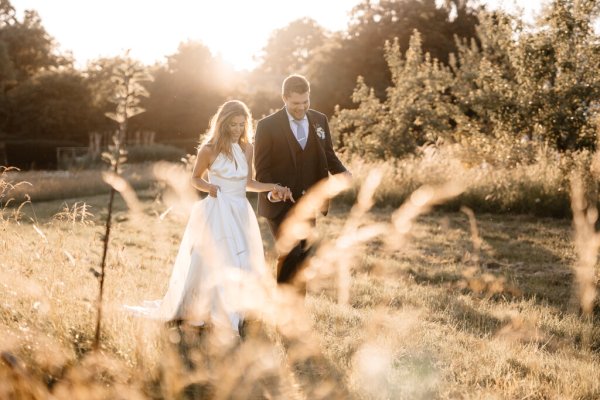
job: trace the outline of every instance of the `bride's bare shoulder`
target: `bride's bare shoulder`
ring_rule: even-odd
[[[247,158],[251,159],[253,154],[253,150],[254,150],[252,143],[245,143],[242,147],[243,151]]]
[[[246,152],[252,152],[253,150],[253,144],[248,142],[246,143],[245,143],[241,146],[245,153]]]
[[[215,160],[218,155],[215,146],[209,143],[203,143],[198,149],[197,159],[205,159],[210,164]]]

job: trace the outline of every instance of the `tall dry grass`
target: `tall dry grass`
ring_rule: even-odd
[[[382,183],[374,194],[375,204],[380,207],[398,207],[416,190],[423,185],[435,185],[458,180],[466,183],[466,188],[462,194],[442,204],[440,208],[449,211],[459,211],[461,206],[467,206],[476,212],[505,213],[522,213],[560,218],[571,217],[570,196],[570,172],[575,169],[589,169],[593,155],[588,152],[562,154],[542,144],[506,144],[493,142],[482,144],[428,145],[419,149],[418,153],[403,159],[381,161],[367,161],[357,158],[348,158],[347,163],[359,178],[356,182],[362,182],[373,167],[383,170]],[[351,205],[356,201],[357,187],[342,194],[339,200]]]
[[[372,170],[356,189],[358,202],[351,208],[338,207],[311,232],[305,223],[327,198],[333,197],[346,187],[344,181],[332,180],[310,193],[289,224],[287,234],[276,244],[262,226],[269,262],[273,265],[275,247],[282,251],[301,239],[310,238],[316,249],[303,275],[309,290],[307,299],[268,284],[253,285],[243,298],[245,310],[253,318],[243,342],[218,329],[199,330],[188,326],[165,326],[126,314],[121,307],[163,295],[187,212],[194,195],[183,182],[187,172],[182,168],[157,166],[154,175],[165,180],[168,191],[154,201],[137,201],[135,217],[124,202],[119,203],[107,263],[104,317],[99,352],[92,351],[96,284],[94,269],[101,255],[101,228],[92,208],[82,212],[80,206],[66,204],[55,218],[31,224],[2,219],[0,241],[0,329],[2,360],[0,364],[0,397],[37,398],[271,398],[285,399],[376,398],[593,398],[599,395],[600,341],[594,310],[585,318],[560,303],[571,289],[571,270],[577,262],[577,249],[569,239],[570,224],[525,218],[480,216],[475,212],[425,215],[436,206],[470,190],[467,180],[418,188],[396,209],[372,209],[381,191],[387,191],[386,170]],[[123,197],[134,202],[131,192]]]
[[[4,179],[10,182],[20,182],[19,186],[11,190],[10,195],[16,202],[22,202],[28,198],[32,201],[37,202],[51,201],[61,199],[79,198],[101,194],[108,193],[110,189],[103,180],[103,169],[95,170],[67,171],[6,171]],[[132,164],[125,167],[123,175],[128,182],[137,190],[148,189],[155,181],[152,171],[152,164]]]

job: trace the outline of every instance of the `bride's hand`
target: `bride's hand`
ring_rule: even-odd
[[[217,197],[217,193],[220,189],[220,187],[216,185],[210,184],[209,187],[209,192],[208,192],[211,197]]]
[[[293,198],[291,190],[287,187],[279,186],[281,185],[276,184],[273,190],[274,196],[276,198],[283,201],[292,200],[290,201],[295,202]]]

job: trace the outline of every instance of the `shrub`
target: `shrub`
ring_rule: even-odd
[[[162,144],[152,144],[148,145],[144,145],[128,147],[127,150],[128,153],[127,158],[127,163],[140,163],[150,161],[165,161],[176,162],[181,160],[181,158],[185,156],[186,152],[182,149],[174,146]]]
[[[375,202],[380,207],[398,207],[420,186],[428,184],[438,184],[449,181],[458,181],[466,186],[465,193],[439,207],[445,210],[456,211],[462,206],[468,206],[477,212],[498,213],[522,213],[553,217],[566,217],[571,215],[569,182],[574,171],[578,171],[587,181],[588,199],[597,202],[598,195],[590,172],[593,156],[591,152],[561,153],[542,144],[523,143],[518,150],[512,149],[507,145],[502,148],[496,148],[496,158],[491,152],[466,151],[470,148],[458,144],[437,146],[431,145],[420,147],[415,154],[404,158],[384,161],[367,161],[357,158],[346,159],[346,163],[354,174],[357,182],[363,181],[367,172],[373,168],[381,168],[384,172],[383,180],[375,194]],[[337,201],[349,204],[355,202],[358,186],[337,196]],[[504,157],[510,153],[515,157]]]

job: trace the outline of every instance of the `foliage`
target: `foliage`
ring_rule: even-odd
[[[14,8],[5,0],[3,6],[0,10],[0,42],[4,47],[13,70],[15,78],[19,83],[33,76],[40,71],[51,67],[66,66],[71,65],[71,61],[54,53],[56,45],[53,39],[46,31],[39,16],[35,11],[29,10],[25,11],[22,22],[15,17]]]
[[[17,105],[13,105],[10,96],[10,91],[21,83],[26,82],[38,73],[60,67],[68,67],[73,63],[66,57],[56,54],[54,41],[42,25],[39,15],[34,11],[29,10],[25,12],[21,21],[16,16],[15,10],[9,0],[0,0],[0,134],[11,131],[14,127],[11,123],[12,116],[18,116]],[[72,127],[61,127],[59,137],[65,129],[70,131]]]
[[[85,84],[83,75],[75,70],[61,70],[40,73],[17,86],[8,93],[12,111],[9,126],[12,133],[20,138],[37,139],[70,140],[86,146],[94,110],[92,106],[92,94]]]
[[[291,22],[284,27],[273,31],[270,36],[266,45],[263,50],[261,69],[264,74],[269,75],[277,82],[281,82],[288,74],[295,73],[305,74],[309,62],[319,47],[323,45],[327,37],[327,31],[311,18],[303,18]]]
[[[500,13],[484,14],[477,32],[482,47],[464,41],[459,44],[458,58],[453,64],[456,80],[453,90],[459,106],[468,117],[458,129],[467,134],[476,131],[493,135],[506,134],[518,141],[524,137],[534,140],[546,141],[561,150],[594,149],[596,142],[596,99],[600,90],[600,79],[589,67],[600,61],[597,49],[597,38],[590,27],[594,15],[590,2],[554,1],[539,25],[535,30],[524,31],[518,20]]]
[[[314,100],[325,113],[332,114],[335,105],[345,108],[352,108],[351,95],[357,76],[362,76],[367,85],[374,88],[374,94],[381,100],[385,99],[387,88],[392,85],[392,76],[387,67],[385,56],[385,41],[393,42],[396,37],[399,48],[404,51],[408,48],[410,39],[415,29],[421,33],[422,47],[425,53],[430,53],[432,59],[437,59],[444,63],[448,61],[450,53],[455,52],[454,35],[467,38],[474,37],[477,18],[474,10],[464,1],[448,1],[441,4],[434,0],[388,0],[375,2],[364,0],[352,10],[349,25],[346,31],[332,37],[329,41],[311,61],[308,74],[315,87]]]
[[[255,117],[259,118],[282,106],[281,93],[281,85],[286,76],[292,73],[307,74],[309,65],[315,57],[319,57],[322,48],[329,40],[330,33],[311,18],[302,18],[291,22],[284,27],[273,31],[259,57],[260,63],[257,68],[241,77],[242,82],[246,81],[246,85],[236,92],[235,95],[245,101]],[[321,104],[315,102],[313,106],[321,110]]]
[[[127,153],[127,159],[129,163],[139,163],[153,161],[162,161],[177,162],[181,160],[181,158],[185,156],[185,150],[177,147],[163,144],[153,144],[149,145],[129,146]]]
[[[114,103],[110,100],[114,98],[115,84],[113,81],[113,77],[116,72],[119,65],[122,65],[128,61],[123,56],[114,56],[116,57],[100,58],[89,62],[84,72],[85,82],[89,89],[92,95],[92,105],[94,109],[94,114],[92,117],[92,125],[94,130],[99,131],[114,131],[114,122],[106,118],[106,113],[110,112],[114,110]]]
[[[511,214],[528,214],[543,217],[563,218],[571,216],[570,195],[570,181],[574,171],[589,171],[594,156],[586,151],[565,155],[547,145],[538,146],[528,142],[522,143],[505,142],[501,144],[495,139],[482,135],[475,142],[438,145],[431,144],[417,148],[414,154],[397,159],[367,161],[359,157],[353,157],[345,161],[356,176],[356,181],[362,181],[366,172],[377,167],[384,171],[383,182],[375,193],[374,199],[378,207],[396,207],[403,203],[415,190],[423,185],[439,184],[450,181],[462,183],[466,188],[461,195],[439,207],[447,211],[457,211],[465,205],[478,213]],[[351,205],[355,200],[357,188],[341,194],[337,200]],[[590,191],[587,196],[591,204],[600,204],[600,199],[591,182],[587,182]]]
[[[218,59],[213,56],[207,47],[200,43],[188,42],[180,45],[176,53],[167,57],[167,64],[158,66],[152,70],[153,81],[147,85],[149,96],[140,103],[148,112],[132,120],[132,125],[139,129],[149,129],[157,132],[157,140],[178,139],[186,142],[188,147],[193,147],[197,141],[200,134],[204,132],[208,127],[210,117],[216,112],[218,106],[225,100],[230,84],[233,88],[236,82],[233,78],[229,69]]]
[[[340,148],[370,158],[402,157],[412,153],[417,147],[425,143],[476,143],[481,135],[488,136],[499,144],[513,142],[509,147],[517,148],[516,143],[532,141],[538,144],[546,143],[561,151],[595,150],[598,110],[597,98],[600,93],[600,79],[590,66],[600,63],[597,38],[590,26],[595,11],[592,2],[572,2],[561,0],[553,3],[539,29],[525,30],[519,20],[501,12],[480,12],[476,40],[456,39],[458,52],[449,59],[450,69],[423,51],[419,33],[414,34],[408,50],[403,54],[397,41],[386,47],[386,57],[392,81],[384,101],[378,98],[376,89],[366,85],[364,78],[359,78],[353,98],[357,105],[356,109],[337,109],[333,123]],[[484,151],[470,146],[475,151]]]
[[[109,197],[105,227],[105,233],[103,237],[103,249],[99,275],[99,292],[96,307],[97,314],[95,334],[93,348],[98,351],[100,344],[103,307],[103,300],[106,264],[111,230],[114,199],[117,189],[122,192],[127,185],[121,176],[121,165],[126,161],[126,152],[124,148],[128,131],[128,125],[129,119],[145,111],[140,105],[140,98],[149,94],[141,83],[151,79],[144,66],[129,57],[128,52],[126,52],[123,62],[115,66],[112,76],[114,88],[110,101],[115,104],[115,111],[106,113],[107,117],[113,120],[119,125],[113,136],[113,146],[109,146],[109,151],[102,154],[103,158],[110,163],[111,174],[107,174],[102,178],[111,186]]]
[[[412,38],[405,59],[401,56],[398,41],[386,45],[386,56],[394,85],[388,89],[386,100],[382,102],[378,99],[373,89],[369,89],[360,77],[352,99],[359,104],[359,108],[339,110],[332,124],[339,136],[340,144],[351,153],[370,158],[395,158],[413,152],[416,147],[445,136],[451,136],[454,127],[451,121],[458,111],[448,94],[453,83],[453,77],[450,69],[422,52],[421,35],[416,31]]]

